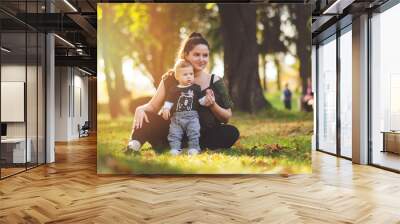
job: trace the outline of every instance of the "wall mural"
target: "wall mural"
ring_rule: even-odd
[[[193,4],[100,3],[98,7],[98,127],[97,140],[98,160],[97,170],[99,174],[288,174],[311,173],[311,140],[313,129],[313,93],[311,89],[311,10],[308,5],[292,4],[219,4],[213,3]]]

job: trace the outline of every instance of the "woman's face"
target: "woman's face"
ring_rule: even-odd
[[[195,72],[198,71],[200,71],[206,68],[207,65],[209,60],[209,50],[207,45],[201,44],[197,44],[186,56],[186,60],[190,62],[191,63],[193,67]]]

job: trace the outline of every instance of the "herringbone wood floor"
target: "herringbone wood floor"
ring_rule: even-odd
[[[332,156],[317,152],[313,154],[313,163],[314,173],[310,175],[281,176],[277,175],[227,176],[100,176],[96,175],[96,139],[92,137],[68,144],[58,144],[56,150],[56,163],[40,167],[7,179],[0,181],[0,223],[178,223],[374,223],[400,223],[400,175],[368,166],[352,165],[350,161],[336,158]]]

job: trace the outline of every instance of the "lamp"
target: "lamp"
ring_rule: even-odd
[[[65,39],[60,36],[56,34],[53,35],[68,45],[74,48],[75,48],[75,45],[74,45]]]
[[[69,0],[64,0],[64,3],[68,5],[74,12],[78,12],[78,10],[69,2],[67,1]]]
[[[332,4],[328,7],[328,8],[324,10],[322,14],[324,15],[341,14],[342,14],[344,9],[353,3],[356,0],[337,0]]]
[[[78,67],[78,71],[79,70],[84,73],[90,76],[91,76],[93,75],[89,72],[85,70]]]
[[[3,51],[7,53],[10,53],[12,51],[4,47],[1,47],[1,51]]]

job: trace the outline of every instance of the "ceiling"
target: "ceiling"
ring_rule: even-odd
[[[352,23],[352,18],[361,14],[376,11],[374,10],[389,1],[387,0],[315,0],[313,4],[312,34],[313,44],[315,44],[328,37],[337,32],[336,31],[341,29]]]
[[[23,55],[27,55],[27,59],[32,58],[36,51],[36,41],[31,40],[35,35],[30,35],[29,32],[37,33],[50,32],[55,33],[55,60],[56,66],[77,66],[88,71],[93,74],[96,74],[96,47],[96,30],[97,26],[96,11],[97,0],[48,0],[46,6],[46,1],[4,0],[0,0],[0,16],[2,35],[2,45],[13,50],[7,55],[8,60],[14,60],[15,61]],[[25,31],[29,31],[27,37],[28,44],[25,51]]]
[[[97,20],[96,3],[124,2],[134,2],[132,1],[102,0],[46,0],[37,0],[32,1],[20,0],[0,0],[0,19],[2,32],[8,35],[3,35],[5,39],[3,43],[8,42],[14,48],[23,51],[24,41],[22,33],[28,28],[28,31],[53,32],[57,34],[55,41],[56,65],[64,66],[65,65],[79,66],[95,74],[96,73],[97,41]],[[355,14],[380,5],[388,0],[271,0],[267,1],[261,0],[250,0],[250,2],[291,3],[307,3],[312,5],[312,27],[313,37],[318,35],[347,14]],[[145,2],[175,2],[172,0],[157,0],[155,1],[142,1]],[[248,1],[220,0],[222,2],[249,2]],[[331,5],[335,5],[335,9],[326,13],[328,8],[332,8]],[[28,44],[28,55],[31,47],[35,47],[34,44]],[[179,2],[197,2],[192,0],[179,0]]]

